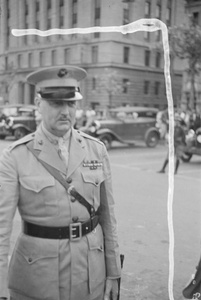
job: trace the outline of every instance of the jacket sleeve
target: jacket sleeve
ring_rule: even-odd
[[[104,149],[103,162],[104,172],[106,176],[105,180],[102,182],[101,187],[100,194],[101,192],[100,199],[100,224],[102,228],[104,237],[105,250],[106,268],[106,276],[110,278],[119,278],[121,275],[120,258],[118,242],[117,233],[117,224],[115,216],[114,207],[115,203],[114,202],[112,187],[111,172],[109,159],[105,147]]]
[[[9,251],[10,239],[12,228],[13,219],[15,214],[18,200],[19,196],[18,178],[16,169],[15,161],[10,150],[6,149],[0,159],[0,297],[8,297],[7,281],[8,265],[8,259]]]

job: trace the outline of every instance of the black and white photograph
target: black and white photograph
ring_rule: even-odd
[[[0,299],[15,300],[168,300],[201,299],[201,102],[201,0],[0,0]]]

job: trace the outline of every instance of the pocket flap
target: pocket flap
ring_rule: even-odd
[[[90,250],[98,250],[103,252],[104,250],[103,241],[103,237],[102,230],[100,225],[97,225],[97,226],[91,233],[87,235],[89,247]]]
[[[105,179],[104,173],[101,171],[94,170],[90,172],[82,172],[82,175],[84,182],[94,184],[92,185],[99,186]]]
[[[55,185],[55,179],[51,176],[46,177],[34,176],[23,176],[25,177],[21,177],[20,180],[21,185],[26,189],[31,190],[38,193],[39,192],[43,189],[47,187],[50,187]]]
[[[36,238],[30,237],[23,234],[22,234],[16,246],[16,251],[22,255],[24,257],[28,264],[32,264],[38,260],[46,258],[49,258],[58,257],[58,247],[54,244],[53,246],[53,241],[46,240],[46,244],[44,244],[44,241],[39,241],[39,239],[36,240]]]

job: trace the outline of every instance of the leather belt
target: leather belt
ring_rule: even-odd
[[[91,232],[98,224],[99,218],[96,214],[95,216],[86,221],[82,223],[80,222],[72,223],[68,226],[64,227],[49,227],[38,225],[24,221],[23,232],[27,235],[40,238],[49,239],[70,239],[71,241],[80,240],[82,236],[83,236]]]

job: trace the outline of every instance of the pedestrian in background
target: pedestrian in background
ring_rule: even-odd
[[[157,117],[157,124],[159,128],[160,134],[160,138],[161,140],[165,140],[166,135],[168,130],[168,118],[169,120],[168,113],[168,109],[166,106],[166,108],[158,112]]]
[[[174,142],[175,160],[175,172],[173,173],[177,174],[178,169],[183,152],[183,148],[185,145],[186,144],[185,139],[185,132],[183,126],[181,125],[183,121],[178,115],[175,115],[174,122],[175,120],[174,133]],[[169,161],[168,156],[169,151],[167,154],[167,156],[163,164],[162,169],[157,173],[165,173],[166,166],[167,166]]]
[[[46,68],[28,75],[28,82],[36,86],[37,95],[36,102],[42,120],[37,131],[12,144],[9,148],[5,149],[0,161],[0,299],[9,299],[9,293],[12,300],[37,300],[41,299],[56,300],[108,300],[112,291],[113,300],[117,300],[118,282],[120,275],[120,260],[112,189],[110,163],[106,149],[103,143],[73,128],[75,120],[76,108],[76,101],[83,99],[77,83],[86,76],[85,70],[71,66]],[[11,259],[8,272],[9,241],[14,217],[17,207],[22,220],[22,231],[17,240]],[[7,288],[7,274],[8,278],[8,291]]]

